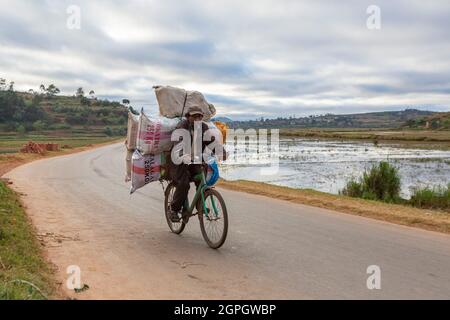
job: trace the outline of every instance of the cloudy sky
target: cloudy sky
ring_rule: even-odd
[[[377,0],[331,1],[158,1],[34,1],[0,0],[0,77],[13,81],[20,90],[37,89],[40,84],[54,83],[66,94],[73,94],[76,88],[82,86],[87,92],[93,89],[99,97],[114,99],[128,98],[136,108],[143,106],[151,112],[157,110],[152,85],[167,84],[201,91],[217,107],[219,115],[240,119],[330,113],[350,113],[402,109],[410,107],[432,110],[450,110],[450,4],[449,0],[385,1]],[[380,7],[381,29],[369,29],[367,9],[371,4]],[[67,27],[76,26],[71,4],[80,8],[80,29]]]

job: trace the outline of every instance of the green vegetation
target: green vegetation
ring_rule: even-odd
[[[14,91],[14,83],[6,84],[6,79],[0,79],[0,132],[16,132],[20,134],[27,132],[48,132],[54,130],[63,131],[82,130],[86,132],[104,132],[107,126],[111,127],[107,132],[113,135],[125,135],[126,129],[128,107],[115,101],[97,99],[93,90],[89,92],[89,97],[85,97],[83,88],[78,88],[73,96],[62,96],[56,95],[61,91],[53,84],[46,87],[43,83],[40,87],[40,93],[30,89],[27,93]]]
[[[419,129],[443,130],[450,130],[450,112],[442,112],[444,113],[439,113],[431,115],[426,117],[422,117],[417,119],[411,119],[407,121],[405,127]]]
[[[448,211],[450,208],[450,182],[447,187],[423,188],[415,188],[411,197],[408,201],[399,196],[401,183],[397,168],[386,162],[381,162],[373,166],[370,170],[366,170],[363,175],[359,180],[352,179],[348,181],[346,187],[340,191],[341,195],[369,200],[377,200],[392,203],[405,204],[420,208],[437,209]]]
[[[16,194],[9,189],[3,181],[0,181],[0,300],[9,299],[46,299],[53,295],[55,291],[54,284],[52,278],[52,272],[43,257],[33,229],[29,222]]]
[[[48,86],[41,84],[38,92],[30,89],[27,93],[14,91],[14,83],[7,84],[5,79],[0,79],[0,154],[13,153],[18,152],[23,145],[29,141],[40,143],[59,143],[61,147],[65,146],[71,148],[111,141],[126,135],[127,113],[129,109],[134,111],[131,105],[127,107],[119,102],[97,99],[93,90],[89,91],[89,98],[84,96],[84,88],[78,88],[73,96],[59,96],[60,90],[53,83]]]
[[[400,179],[397,168],[383,161],[377,165],[373,165],[371,169],[363,173],[363,176],[357,181],[353,179],[348,182],[346,187],[341,192],[341,194],[352,197],[355,197],[372,200],[379,200],[387,202],[398,202],[400,198],[399,194],[400,190]]]
[[[423,188],[417,188],[413,190],[413,193],[409,202],[415,207],[434,209],[439,209],[450,210],[450,182],[447,187]]]

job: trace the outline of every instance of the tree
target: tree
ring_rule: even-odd
[[[76,96],[80,98],[83,97],[84,97],[84,92],[82,88],[83,87],[79,87],[76,92]]]
[[[2,91],[6,89],[6,79],[2,78],[0,78],[0,91]]]
[[[41,93],[45,93],[46,89],[44,85],[45,84],[41,84],[39,88],[41,92]]]
[[[11,91],[2,91],[0,95],[0,122],[5,122],[22,121],[22,118],[25,113],[25,104],[23,98],[19,96],[16,92]]]
[[[14,83],[15,85],[14,81],[11,81],[9,85],[9,86],[8,90],[12,92],[13,90],[14,92]]]
[[[93,99],[95,98],[95,94],[94,90],[91,90],[89,93],[90,98]]]
[[[60,89],[55,86],[54,84],[50,84],[45,90],[47,94],[47,96],[53,96],[59,93],[60,93]]]

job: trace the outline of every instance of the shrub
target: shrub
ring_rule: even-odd
[[[369,193],[377,199],[389,202],[397,200],[399,198],[400,188],[400,178],[398,174],[398,169],[387,162],[382,161],[378,165],[371,168],[369,172],[366,171],[363,175],[363,181],[364,191]]]
[[[23,125],[18,125],[16,129],[16,131],[20,134],[25,134],[26,130],[25,126]]]
[[[346,186],[340,193],[347,196],[353,197],[357,197],[361,198],[363,194],[363,191],[362,184],[358,182],[354,179],[351,179],[351,180],[347,182]]]
[[[398,202],[400,198],[399,194],[401,185],[400,178],[398,174],[398,169],[386,162],[382,161],[377,165],[372,166],[370,170],[364,172],[362,177],[357,181],[353,179],[349,181],[344,189],[339,193],[351,197],[357,197],[374,200],[380,200],[388,202]]]
[[[106,135],[111,136],[113,135],[113,131],[110,127],[106,127],[104,130],[104,132]]]
[[[33,129],[37,131],[41,131],[45,129],[46,125],[46,123],[40,120],[38,120],[33,123]]]
[[[440,209],[450,209],[450,183],[445,187],[441,186],[432,188],[427,187],[423,188],[417,188],[413,189],[413,193],[409,202],[412,206],[417,207],[423,208]]]
[[[80,103],[82,104],[80,105],[89,106],[90,106],[90,101],[89,99],[85,97],[81,97]]]

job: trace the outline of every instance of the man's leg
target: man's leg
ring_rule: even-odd
[[[204,165],[200,164],[196,164],[194,165],[190,165],[189,168],[189,173],[191,178],[193,179],[195,176],[203,171],[205,172],[205,168]],[[201,201],[198,201],[197,206],[197,211],[200,212],[201,210],[202,204],[201,206]],[[200,181],[195,180],[195,184],[196,188],[198,188],[200,183]]]
[[[173,179],[176,185],[176,189],[174,195],[171,205],[172,210],[176,212],[180,211],[187,197],[190,186],[190,182],[189,178],[190,178],[188,165],[184,164],[174,166],[174,172]]]

